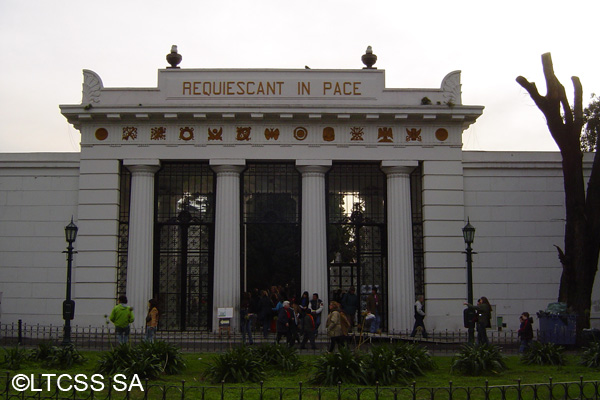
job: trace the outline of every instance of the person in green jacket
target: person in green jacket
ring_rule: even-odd
[[[134,323],[134,318],[133,309],[126,305],[128,301],[126,295],[121,295],[118,299],[118,303],[113,309],[109,317],[110,321],[114,323],[118,343],[121,344],[127,343],[129,338],[130,328],[129,324]]]

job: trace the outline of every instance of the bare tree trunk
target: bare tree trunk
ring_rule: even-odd
[[[589,317],[593,285],[597,269],[600,245],[600,158],[596,152],[586,195],[583,173],[582,153],[580,147],[580,138],[583,125],[582,88],[578,77],[572,77],[574,88],[574,106],[571,110],[564,88],[555,76],[550,53],[542,54],[542,63],[547,86],[547,96],[540,95],[535,84],[520,76],[516,80],[528,93],[545,116],[549,130],[561,152],[564,182],[566,215],[564,252],[557,246],[563,270],[561,278],[558,300],[566,303],[570,310],[578,315],[578,331],[589,326]]]

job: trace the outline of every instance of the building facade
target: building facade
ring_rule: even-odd
[[[239,307],[242,292],[280,285],[291,295],[316,292],[326,302],[333,299],[336,291],[355,287],[364,302],[372,287],[377,287],[384,303],[384,329],[392,333],[412,328],[414,295],[426,295],[428,330],[462,330],[462,311],[467,291],[462,228],[468,219],[476,228],[474,270],[474,296],[487,296],[509,327],[516,327],[521,311],[537,312],[557,297],[561,269],[553,245],[561,245],[564,228],[564,197],[559,153],[463,152],[461,133],[483,113],[483,106],[462,105],[460,71],[448,73],[438,89],[386,89],[384,71],[370,67],[354,70],[227,70],[181,69],[174,65],[159,71],[157,88],[105,88],[98,74],[84,69],[82,104],[61,106],[62,114],[82,133],[80,154],[0,154],[0,193],[2,216],[2,324],[22,319],[29,323],[60,324],[65,284],[64,227],[73,215],[79,229],[73,275],[73,295],[76,305],[74,325],[101,326],[119,294],[126,294],[138,315],[136,325],[143,326],[147,300],[157,298],[161,309],[161,330],[212,330],[217,328],[217,309]],[[595,290],[593,318],[600,314],[600,297]]]

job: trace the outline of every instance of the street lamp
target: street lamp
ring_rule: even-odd
[[[67,345],[71,343],[71,321],[74,317],[74,310],[75,304],[71,297],[71,278],[73,255],[75,252],[73,246],[77,236],[78,228],[74,223],[72,218],[70,223],[65,228],[65,237],[68,244],[67,250],[62,252],[67,254],[67,270],[66,293],[66,299],[63,303],[63,319],[65,320],[63,341],[62,345]]]
[[[471,225],[469,219],[467,224],[462,228],[464,240],[467,246],[465,251],[467,264],[467,288],[468,292],[467,297],[468,297],[467,302],[473,306],[473,291],[472,268],[472,255],[475,254],[472,249],[471,245],[474,241],[475,232],[475,228]],[[469,343],[474,343],[474,310],[468,307],[465,311],[465,326],[468,327],[468,339]]]

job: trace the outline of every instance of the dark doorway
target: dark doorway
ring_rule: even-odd
[[[300,267],[300,176],[293,163],[249,163],[243,177],[243,229],[242,287],[244,291],[250,291],[256,288],[262,290],[274,286],[284,287],[288,296],[298,295],[301,274]]]
[[[246,224],[246,263],[245,267],[246,285],[246,290],[251,290],[255,288],[264,289],[273,286],[289,287],[287,295],[296,295],[300,281],[300,256],[298,246],[300,239],[300,230],[298,224],[287,224]]]

